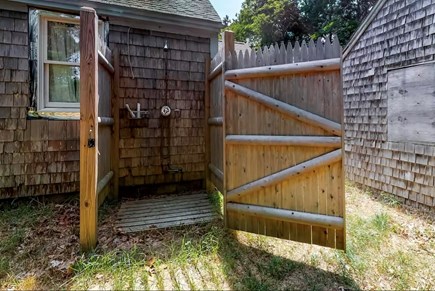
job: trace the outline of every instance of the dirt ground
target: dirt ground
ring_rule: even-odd
[[[426,213],[403,206],[391,196],[384,194],[375,195],[348,184],[346,191],[347,207],[347,251],[345,252],[224,229],[220,220],[208,224],[130,234],[121,233],[115,228],[116,214],[120,204],[105,203],[100,211],[98,248],[90,254],[81,254],[79,248],[79,209],[77,199],[72,199],[64,203],[41,202],[36,199],[17,201],[5,201],[0,203],[0,289],[154,289],[201,290],[206,289],[269,290],[303,289],[322,290],[341,289],[435,289],[435,219],[433,213]],[[213,200],[216,204],[219,199],[214,196]]]

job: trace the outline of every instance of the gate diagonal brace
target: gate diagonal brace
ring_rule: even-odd
[[[337,136],[342,136],[342,126],[341,124],[320,116],[275,99],[271,97],[240,85],[227,80],[225,83],[225,88],[239,95],[255,101],[270,108],[288,116],[308,124],[314,126],[321,128],[324,130]]]
[[[234,189],[227,192],[227,202],[236,201],[236,199],[263,188],[276,184],[292,177],[301,175],[320,167],[339,162],[342,158],[342,151],[343,150],[339,149],[299,164],[268,176],[246,184]]]

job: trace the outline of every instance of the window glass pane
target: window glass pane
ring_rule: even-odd
[[[58,65],[49,65],[49,102],[60,102],[75,103],[79,102],[80,80],[80,68],[76,66]]]
[[[47,57],[49,60],[70,62],[79,63],[80,61],[79,34],[80,30],[78,24],[64,23],[58,22],[48,21],[47,34]]]

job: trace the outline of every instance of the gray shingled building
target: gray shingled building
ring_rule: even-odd
[[[347,168],[347,177],[355,182],[402,197],[407,203],[433,209],[435,202],[435,74],[435,2],[428,0],[380,0],[351,40],[344,52],[344,91]]]
[[[0,0],[0,198],[30,196],[78,192],[79,188],[79,56],[79,11],[82,6],[94,7],[99,17],[99,39],[101,46],[120,51],[119,83],[120,115],[119,158],[119,182],[121,187],[144,187],[148,185],[167,185],[176,184],[201,185],[204,175],[204,81],[205,59],[216,53],[218,46],[218,34],[222,26],[220,18],[208,0],[32,0]],[[138,103],[147,113],[146,118],[135,120],[129,119],[126,104],[135,109]],[[160,109],[166,103],[176,112],[166,126],[160,117]],[[181,173],[170,172],[177,168]]]

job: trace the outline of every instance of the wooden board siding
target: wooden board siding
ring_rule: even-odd
[[[392,193],[406,200],[409,204],[432,208],[435,204],[435,144],[429,143],[405,142],[407,143],[391,142],[388,138],[388,98],[387,91],[388,71],[402,67],[434,61],[435,53],[435,3],[428,1],[397,1],[389,0],[385,5],[347,56],[344,62],[344,79],[346,159],[347,174],[348,178],[356,182],[381,191]]]
[[[209,39],[199,38],[145,30],[131,29],[128,34],[128,27],[111,25],[110,30],[110,47],[113,51],[118,48],[120,55],[120,81],[119,88],[120,126],[120,158],[119,162],[120,170],[120,186],[138,186],[147,184],[170,183],[203,179],[205,167],[204,124],[204,91],[205,61],[209,54]],[[160,108],[165,104],[165,53],[163,49],[166,40],[168,44],[168,102],[173,111],[172,115],[166,122],[160,116]],[[128,103],[131,108],[136,109],[138,101],[141,105],[141,109],[149,111],[149,116],[140,120],[129,119],[124,105]],[[184,173],[164,173],[162,167],[162,158],[170,156],[170,164],[175,168],[182,168]],[[171,139],[162,141],[161,136],[166,134],[161,128],[164,122],[171,128]]]
[[[28,26],[27,13],[10,11],[0,9],[0,20],[2,24],[0,28],[0,198],[13,198],[25,196],[33,196],[49,194],[77,192],[79,188],[79,181],[78,121],[26,120],[29,103],[29,93]]]
[[[389,71],[387,87],[388,93],[388,140],[396,142],[422,142],[435,143],[435,62],[429,64],[414,66]]]

